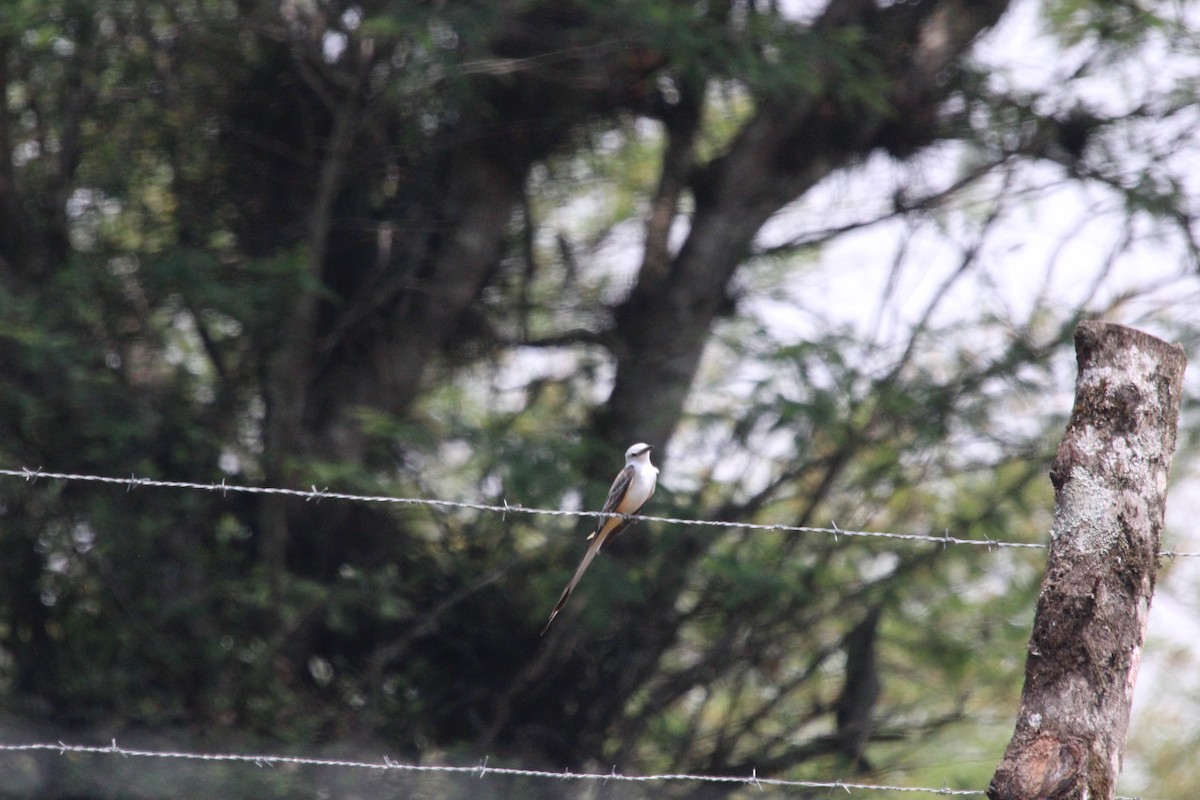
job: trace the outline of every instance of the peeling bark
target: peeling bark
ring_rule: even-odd
[[[1174,451],[1185,359],[1182,349],[1127,327],[1087,321],[1076,330],[1076,348],[1079,367],[1074,408],[1050,473],[1056,492],[1056,509],[1047,566],[1028,650],[1024,686],[1014,735],[986,794],[993,800],[1105,800],[1112,797],[1121,766],[1132,699],[1156,576],[1168,473]]]

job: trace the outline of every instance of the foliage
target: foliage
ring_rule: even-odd
[[[1042,22],[1062,54],[1086,65],[1056,86],[1024,87],[976,50],[1007,4],[837,4],[803,19],[772,3],[486,3],[20,2],[0,16],[0,375],[0,462],[68,471],[308,487],[568,509],[596,508],[628,441],[652,441],[664,472],[651,514],[1041,542],[1053,500],[1044,473],[1067,408],[1045,398],[1064,385],[1071,329],[1084,315],[1124,315],[1155,287],[1112,288],[1116,262],[1149,239],[1196,266],[1184,121],[1195,119],[1195,96],[1166,88],[1129,106],[1084,105],[1089,79],[1130,68],[1148,48],[1192,46],[1168,3],[1135,12],[1079,2],[1049,4]],[[0,483],[0,712],[105,739],[129,733],[220,748],[265,742],[320,753],[354,743],[409,759],[476,763],[482,753],[522,766],[791,776],[904,775],[927,785],[981,786],[1008,732],[1039,568],[1038,555],[824,536],[644,523],[609,547],[545,640],[536,634],[581,551],[582,526],[570,518],[42,483]],[[1087,287],[1059,291],[1054,254],[1033,268],[1005,237],[1064,186],[1092,194],[1096,216],[1119,221],[1108,264],[1089,265]],[[879,263],[880,283],[855,290],[856,315],[831,307],[813,286],[863,267],[839,247],[869,234]],[[102,788],[61,762],[47,762],[73,796],[178,794],[174,773]],[[196,785],[234,796],[291,796],[297,788],[285,774],[241,787],[209,772]],[[1194,343],[1175,296],[1142,320]],[[512,796],[555,796],[561,787],[512,784]],[[926,270],[945,282],[916,292]],[[935,240],[947,266],[920,249]],[[963,753],[949,768],[930,754]]]

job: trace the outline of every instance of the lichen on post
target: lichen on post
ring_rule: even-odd
[[[1185,358],[1182,349],[1130,328],[1101,322],[1083,322],[1075,336],[1078,367],[1074,408],[1050,471],[1057,503],[1048,559],[1028,649],[1024,684],[1014,735],[988,789],[990,800],[1111,800],[1124,753],[1128,721],[1155,582],[1169,468],[1174,453]]]

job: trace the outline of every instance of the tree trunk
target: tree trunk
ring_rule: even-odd
[[[1074,408],[1050,473],[1056,492],[1056,509],[1047,566],[1028,650],[1025,679],[1015,733],[986,793],[991,800],[1111,800],[1123,757],[1128,720],[1157,569],[1168,473],[1175,445],[1185,359],[1182,349],[1126,327],[1099,322],[1084,322],[1075,332],[1079,370]]]

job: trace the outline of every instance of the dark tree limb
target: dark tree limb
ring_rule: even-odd
[[[313,290],[299,292],[281,327],[278,344],[267,363],[265,389],[268,411],[264,434],[264,463],[266,480],[276,485],[286,485],[289,481],[287,462],[299,449],[305,438],[304,413],[307,402],[310,367],[309,354],[313,346],[314,324],[318,310],[318,296]],[[320,168],[316,194],[310,212],[310,233],[305,272],[315,286],[320,279],[333,225],[333,209],[344,178],[357,124],[358,97],[352,95],[347,97],[335,120],[328,154]],[[281,593],[288,539],[287,505],[278,497],[267,497],[260,507],[261,554],[269,574],[272,591],[278,599]]]
[[[1182,349],[1132,329],[1100,322],[1084,322],[1077,328],[1075,341],[1079,368],[1073,412],[1050,473],[1056,492],[1056,511],[1049,554],[1028,651],[1024,686],[1014,735],[986,794],[993,800],[1104,800],[1112,798],[1123,755],[1131,704],[1156,576],[1168,472],[1174,452],[1185,360]]]
[[[871,608],[865,617],[845,638],[846,672],[842,691],[836,703],[836,739],[839,749],[850,761],[857,773],[869,772],[871,768],[864,755],[864,748],[870,739],[875,723],[876,705],[881,692],[881,685],[876,648],[882,606],[878,604]]]
[[[825,87],[820,93],[797,91],[764,100],[722,155],[692,170],[687,187],[696,203],[688,236],[664,273],[655,257],[645,261],[632,294],[616,311],[617,373],[610,399],[593,423],[598,436],[618,452],[630,441],[666,442],[677,423],[714,321],[727,306],[729,281],[751,250],[754,237],[770,217],[838,169],[880,148],[899,154],[913,152],[936,137],[934,119],[951,86],[956,64],[979,36],[998,20],[1009,4],[1000,0],[967,4],[961,0],[926,0],[880,8],[868,2],[830,3],[808,33],[817,42],[854,27],[870,31],[862,58],[879,66],[873,74],[846,75],[836,63],[818,58],[797,67],[817,76]],[[888,83],[881,104],[869,105],[846,98],[841,91],[848,81],[870,79]]]

